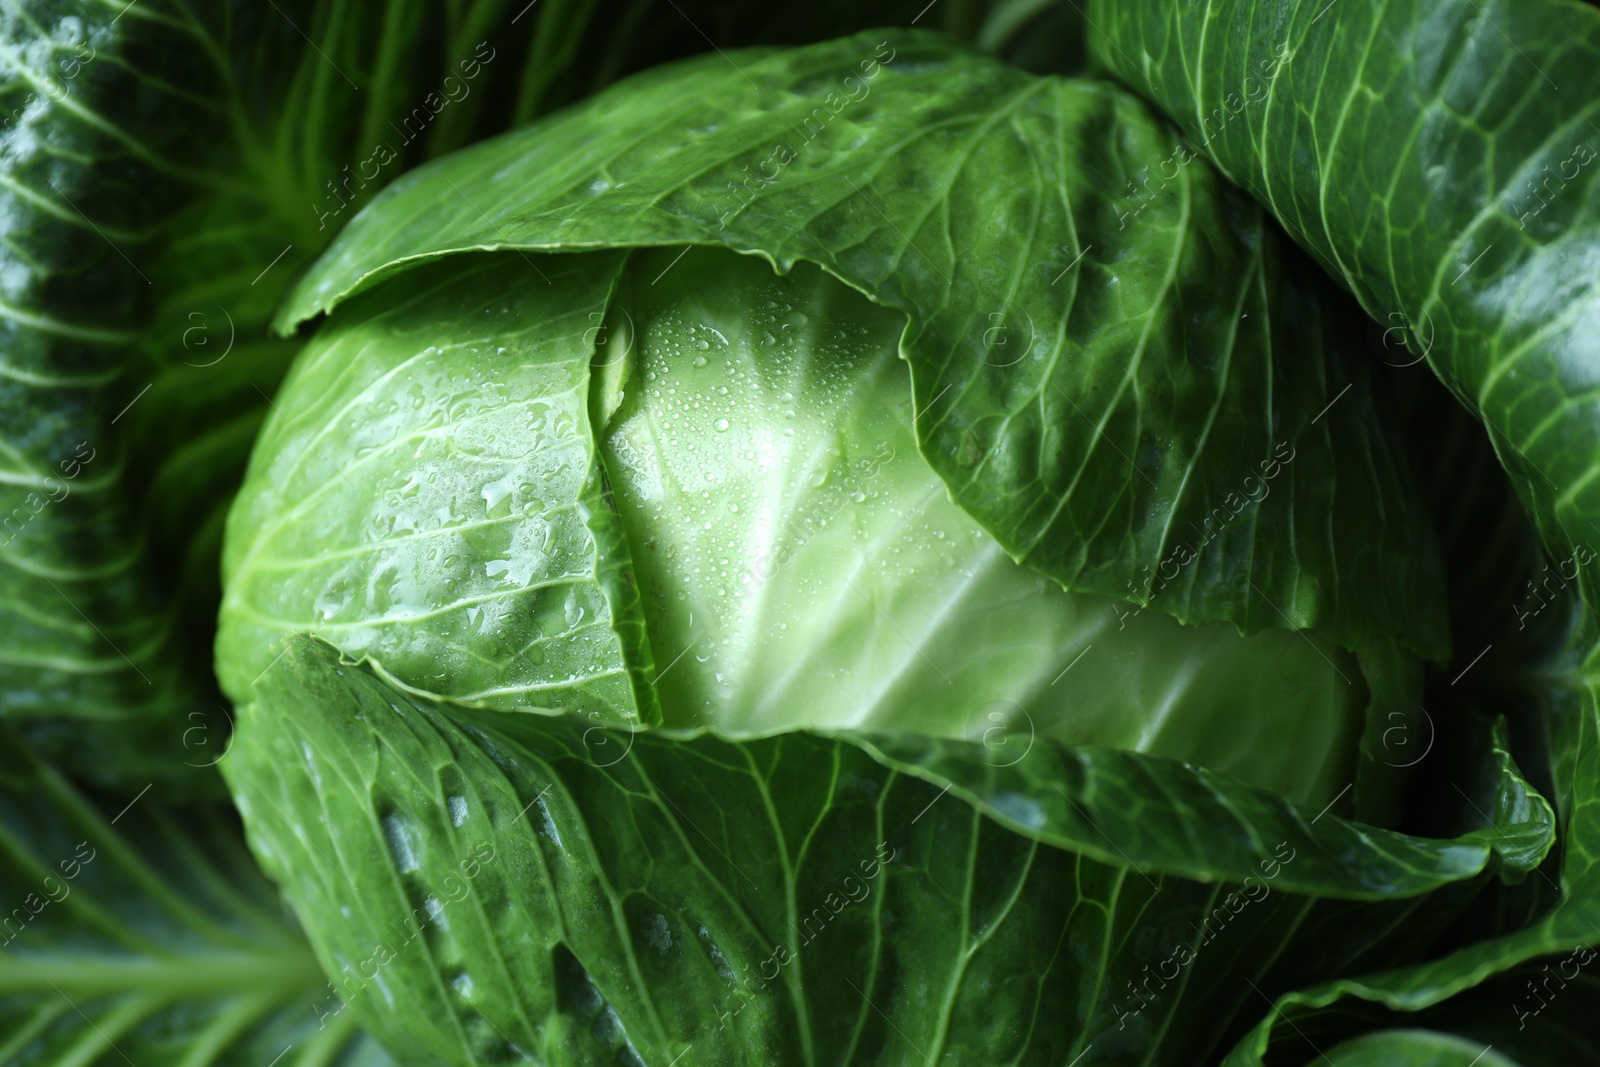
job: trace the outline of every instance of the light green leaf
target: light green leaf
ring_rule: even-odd
[[[763,264],[716,248],[635,255],[608,318],[627,333],[596,349],[607,375],[617,359],[629,368],[599,446],[630,543],[644,624],[656,642],[656,685],[668,725],[713,725],[730,734],[845,728],[978,740],[1018,757],[1037,738],[1155,753],[1232,774],[1319,809],[1346,791],[1352,780],[1362,714],[1381,720],[1411,696],[1368,687],[1355,657],[1320,638],[1272,628],[1243,638],[1226,622],[1199,629],[1103,597],[1067,592],[1013,560],[957,505],[917,451],[908,378],[897,348],[905,316],[873,305],[809,263],[777,278]]]
[[[232,513],[224,567],[227,590],[218,642],[218,675],[229,692],[245,693],[291,632],[316,631],[354,654],[374,657],[416,688],[500,706],[582,707],[604,722],[655,721],[648,685],[637,702],[624,656],[592,527],[607,515],[588,411],[592,344],[623,257],[603,254],[536,264],[487,258],[416,273],[320,335],[296,364],[254,453],[248,488]],[[627,545],[613,538],[608,555],[626,560]]]

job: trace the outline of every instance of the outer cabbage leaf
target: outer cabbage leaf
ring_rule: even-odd
[[[7,221],[0,257],[5,282],[0,297],[0,435],[0,715],[9,718],[67,712],[81,719],[104,721],[137,716],[153,705],[184,706],[204,690],[182,676],[172,658],[175,623],[143,569],[136,508],[123,496],[122,481],[130,459],[113,424],[138,390],[119,376],[127,351],[149,314],[150,279],[141,269],[180,198],[173,178],[174,131],[151,127],[147,113],[180,109],[204,83],[204,73],[183,66],[158,83],[122,61],[122,54],[173,47],[179,33],[142,13],[121,21],[109,5],[10,4],[0,16],[0,207]]]
[[[1589,563],[1600,527],[1600,490],[1595,464],[1600,425],[1593,399],[1597,382],[1600,238],[1600,137],[1592,127],[1600,102],[1600,12],[1590,5],[1543,0],[1467,3],[1248,3],[1226,0],[1197,5],[1140,0],[1089,5],[1097,58],[1172,115],[1219,168],[1269,206],[1291,234],[1423,360],[1479,419],[1544,540],[1548,561],[1536,579],[1561,575],[1489,610],[1556,617],[1561,651],[1509,669],[1533,683],[1564,829],[1558,907],[1522,932],[1476,944],[1425,968],[1300,994],[1283,1005],[1289,1023],[1305,1026],[1307,1006],[1333,1005],[1344,993],[1415,1011],[1532,957],[1565,952],[1600,939],[1599,827],[1593,802],[1600,789],[1600,664],[1595,617],[1600,577]],[[1275,1014],[1239,1053],[1257,1055],[1280,1022]],[[1577,611],[1563,592],[1569,583],[1583,594]],[[1393,151],[1373,152],[1378,138],[1389,138]]]
[[[339,1009],[315,958],[244,847],[234,812],[218,806],[166,807],[158,792],[107,801],[87,795],[6,733],[0,795],[0,894],[0,1060],[13,1067],[108,1067],[114,1064],[262,1067],[386,1067],[394,1062]]]
[[[1099,59],[1172,115],[1225,175],[1254,192],[1292,234],[1386,326],[1392,326],[1481,420],[1553,552],[1563,554],[1600,536],[1591,524],[1600,509],[1593,457],[1600,446],[1600,425],[1591,397],[1600,364],[1600,283],[1595,268],[1600,251],[1600,134],[1589,124],[1600,112],[1600,9],[1563,0],[1345,2],[1216,0],[1200,5],[1144,0],[1120,4],[1098,0],[1089,9],[1101,31],[1090,39]],[[1154,195],[1170,195],[1160,155],[1136,168]],[[1591,568],[1581,580],[1593,604],[1600,581]],[[1394,151],[1373,151],[1379,137],[1392,138]]]
[[[1047,750],[973,792],[944,771],[989,759],[982,744],[943,741],[887,754],[883,738],[803,732],[736,742],[709,732],[603,730],[576,716],[510,715],[419,698],[312,636],[294,637],[259,679],[242,716],[235,755],[225,764],[258,857],[282,884],[349,1008],[407,1062],[487,1063],[522,1057],[568,1063],[667,1062],[690,1051],[700,1062],[739,1063],[1196,1062],[1260,996],[1241,977],[1274,994],[1315,974],[1371,967],[1417,951],[1474,891],[1496,842],[1537,829],[1540,815],[1502,754],[1498,827],[1459,841],[1428,841],[1300,813],[1272,794],[1167,761],[1101,749]],[[1017,824],[1013,797],[1050,795],[1040,778],[1062,787],[1032,826]],[[1171,801],[1142,809],[1126,797],[1153,790]],[[1503,859],[1523,870],[1543,852]]]

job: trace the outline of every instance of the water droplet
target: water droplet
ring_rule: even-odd
[[[730,421],[724,417],[715,421],[714,426],[715,430],[719,432],[726,432],[730,427]]]

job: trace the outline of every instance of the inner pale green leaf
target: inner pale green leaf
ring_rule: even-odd
[[[1000,763],[1018,759],[1037,738],[1155,753],[1223,770],[1307,802],[1323,803],[1348,785],[1366,690],[1353,656],[1314,635],[1273,629],[1242,638],[1229,623],[1187,628],[1165,614],[1094,595],[1073,594],[1016,562],[957,505],[917,449],[907,367],[898,355],[904,315],[875,305],[808,263],[779,278],[763,262],[719,251],[666,249],[638,256],[609,324],[632,338],[596,348],[603,371],[631,364],[601,449],[631,541],[667,724],[761,733],[812,727],[899,731],[983,741]]]

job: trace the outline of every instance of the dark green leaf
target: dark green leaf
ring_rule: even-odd
[[[1413,971],[1308,992],[1292,1004],[1328,1004],[1345,993],[1415,1011],[1529,958],[1600,941],[1600,828],[1593,802],[1600,786],[1595,606],[1600,603],[1600,575],[1592,565],[1600,520],[1600,424],[1594,409],[1600,242],[1600,133],[1593,126],[1600,100],[1600,9],[1556,0],[1491,0],[1463,4],[1412,0],[1381,4],[1224,0],[1201,6],[1150,0],[1097,2],[1087,12],[1103,32],[1090,42],[1100,60],[1171,115],[1226,175],[1255,193],[1293,235],[1476,414],[1544,539],[1548,560],[1539,586],[1486,610],[1534,617],[1556,630],[1564,652],[1513,667],[1536,693],[1565,832],[1559,908],[1520,933],[1481,942]],[[1573,613],[1568,584],[1584,592],[1582,614]],[[1260,1048],[1278,1022],[1273,1017],[1252,1040]]]
[[[180,1064],[186,1067],[385,1067],[394,1062],[345,1015],[308,947],[244,848],[234,811],[216,806],[167,807],[158,790],[108,802],[86,795],[6,734],[0,803],[0,1021],[0,1060],[12,1067],[107,1067],[117,1064]]]
[[[1326,817],[1309,827],[1268,794],[1167,761],[1100,750],[1050,754],[993,775],[983,745],[947,743],[895,750],[882,739],[800,733],[736,742],[706,732],[601,730],[578,717],[499,713],[418,699],[312,637],[294,637],[258,681],[227,770],[262,862],[283,884],[343,997],[379,1038],[414,1062],[489,1063],[523,1056],[565,1063],[668,1062],[688,1051],[701,1063],[871,1063],[1195,1063],[1262,994],[1324,975],[1414,952],[1471,893],[1490,838],[1526,832],[1510,805],[1499,830],[1454,843],[1404,839]],[[1041,799],[1040,817],[1024,828],[1015,816],[1022,787]],[[1065,786],[1059,803],[1035,785],[1042,774]],[[1196,881],[1169,872],[1213,856]],[[1385,898],[1368,902],[1302,894],[1303,885],[1339,895]],[[1168,798],[1142,810],[1131,794]]]

